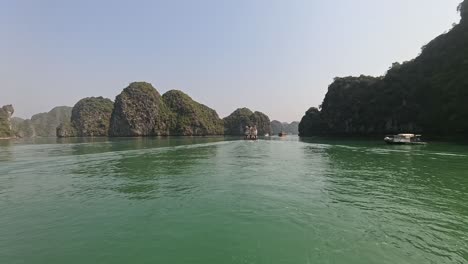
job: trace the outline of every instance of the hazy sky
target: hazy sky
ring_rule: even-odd
[[[0,0],[0,105],[14,104],[17,116],[29,118],[32,114],[49,111],[53,106],[66,105],[73,106],[79,99],[91,96],[104,96],[112,99],[132,81],[146,81],[152,83],[161,94],[172,89],[181,89],[196,100],[217,110],[222,118],[237,108],[245,106],[268,114],[270,118],[285,121],[299,120],[308,108],[321,103],[329,85],[335,76],[361,75],[383,75],[392,62],[409,60],[419,54],[421,47],[438,35],[450,29],[460,19],[455,9],[461,0],[228,0],[168,0],[164,1],[32,0]]]

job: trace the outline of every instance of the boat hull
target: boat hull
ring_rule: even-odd
[[[428,143],[424,142],[398,142],[386,141],[384,142],[390,145],[425,145]]]

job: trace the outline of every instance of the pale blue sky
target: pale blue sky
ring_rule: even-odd
[[[361,75],[383,75],[392,62],[409,60],[419,54],[421,46],[450,28],[460,20],[455,8],[461,0],[236,0],[229,1],[213,0],[120,1],[59,0],[0,0],[0,105],[13,103],[17,116],[29,118],[34,113],[47,111],[58,105],[73,105],[83,97],[102,96],[114,99],[117,94],[132,81],[150,81],[161,93],[173,89],[183,90],[196,100],[214,108],[222,118],[240,106],[264,112],[274,119],[285,121],[299,120],[308,108],[321,103],[329,85],[335,76]]]

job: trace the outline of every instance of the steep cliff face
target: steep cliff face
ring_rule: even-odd
[[[56,137],[56,128],[62,123],[69,121],[71,117],[71,113],[72,107],[64,106],[59,106],[61,107],[56,107],[47,113],[42,113],[32,116],[30,123],[32,124],[33,132],[33,136],[40,137]],[[29,129],[31,127],[28,125],[24,125]],[[25,131],[20,131],[21,134]],[[30,133],[29,131],[24,133]]]
[[[88,97],[90,98],[85,98],[76,103],[72,110],[71,118],[72,119],[59,125],[56,130],[57,137],[95,137],[108,136],[110,124],[110,120],[114,104],[111,100],[101,97]]]
[[[322,125],[327,124],[324,130],[329,134],[354,135],[384,134],[388,133],[411,132],[437,136],[460,136],[468,134],[468,74],[468,10],[468,0],[465,0],[459,7],[462,17],[461,22],[448,32],[436,38],[424,47],[420,55],[413,60],[401,64],[395,62],[384,77],[374,78],[368,76],[337,78],[330,86],[319,113],[311,112],[302,119],[310,124],[308,116]],[[300,135],[311,135],[318,131],[314,128],[310,131],[302,130]],[[303,130],[308,126],[302,125]]]
[[[224,124],[224,133],[227,135],[243,135],[244,133],[244,129],[246,126],[250,126],[254,125],[250,118],[253,114],[253,113],[250,109],[246,108],[239,108],[232,113],[227,117],[223,118]]]
[[[14,110],[14,109],[12,105],[6,105],[1,108],[0,109],[0,138],[6,138],[13,137],[14,135],[12,128],[11,119],[12,114],[13,116]]]
[[[299,128],[298,128],[300,136],[305,137],[319,135],[325,135],[329,133],[328,127],[326,123],[322,118],[320,111],[316,108],[315,107],[311,107],[305,114],[300,123],[299,124]]]
[[[255,111],[251,117],[250,118],[252,124],[257,126],[258,134],[258,135],[262,136],[267,134],[271,134],[271,127],[270,122],[271,124],[269,117],[265,114],[261,112]]]
[[[107,136],[109,132],[110,122],[112,112],[114,106],[113,102],[109,99],[101,97],[92,97],[88,98],[85,98],[81,100],[73,107],[71,119],[71,125],[75,128],[77,136],[82,137],[92,137]]]
[[[224,131],[223,127],[223,123],[216,112],[216,111],[206,106],[195,101],[185,93],[177,90],[173,90],[166,92],[163,96],[163,101],[171,112],[170,119],[168,123],[170,132],[170,135],[196,136],[207,135],[222,135]]]
[[[232,113],[228,117],[224,118],[224,131],[226,135],[236,135],[236,136],[244,134],[244,130],[246,126],[257,126],[258,134],[261,135],[270,134],[271,132],[270,120],[268,116],[260,112],[253,112],[247,108],[239,108]]]
[[[124,137],[133,136],[148,136],[169,135],[169,131],[170,127],[169,122],[171,113],[163,101],[161,96],[155,88],[151,84],[144,82],[134,82],[124,89],[121,94],[117,96],[114,104],[114,108],[111,117],[110,128],[109,132],[110,136],[120,136]]]

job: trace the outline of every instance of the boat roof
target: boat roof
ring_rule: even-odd
[[[398,134],[398,136],[409,137],[413,137],[416,135],[407,133],[401,133],[403,134]]]

